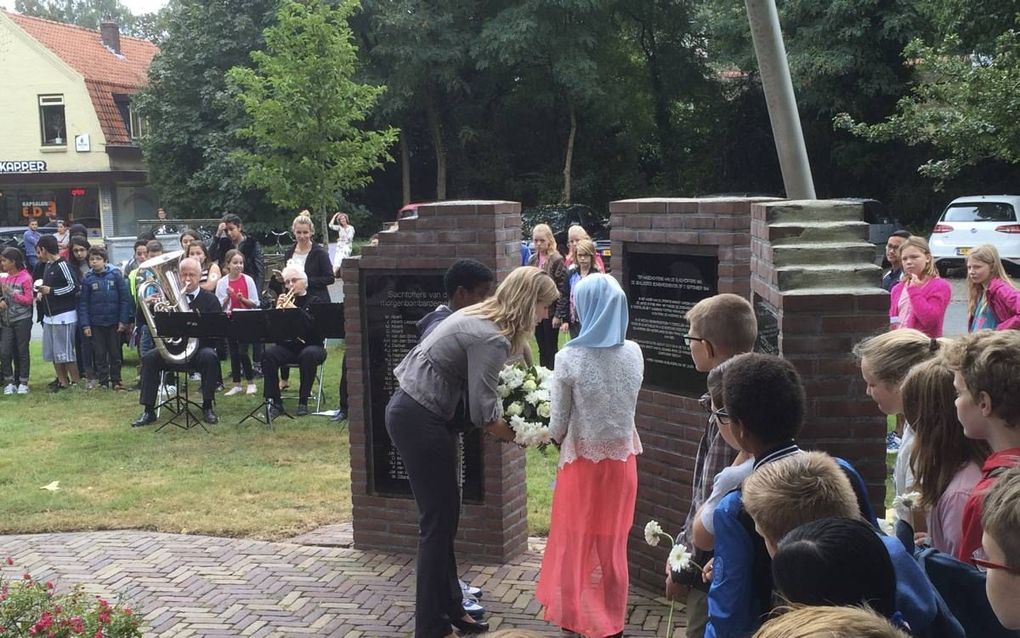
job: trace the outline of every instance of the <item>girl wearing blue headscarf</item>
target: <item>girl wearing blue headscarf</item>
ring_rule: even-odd
[[[625,339],[628,323],[628,300],[616,280],[604,274],[591,274],[578,283],[573,294],[582,331],[557,354],[552,386],[550,427],[552,438],[560,444],[560,460],[553,500],[550,532],[535,597],[545,606],[545,619],[568,631],[593,637],[622,636],[628,593],[627,537],[633,523],[637,486],[636,455],[643,451],[633,418],[643,377],[643,357],[638,344]]]

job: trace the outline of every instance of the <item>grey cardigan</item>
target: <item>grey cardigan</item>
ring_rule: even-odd
[[[477,427],[493,422],[503,415],[502,402],[497,393],[498,376],[509,356],[510,343],[493,322],[458,311],[441,322],[417,345],[407,355],[393,372],[402,390],[431,412],[447,420],[453,419],[459,402],[465,397],[471,422]]]

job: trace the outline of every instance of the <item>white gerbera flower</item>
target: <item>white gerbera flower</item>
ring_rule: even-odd
[[[920,492],[912,491],[895,497],[892,503],[894,508],[898,508],[913,509],[918,507],[920,502],[921,496]]]
[[[654,547],[658,545],[660,539],[660,535],[665,535],[665,534],[660,524],[654,520],[650,520],[646,525],[644,529],[644,535],[647,544]]]
[[[686,550],[688,549],[682,542],[674,545],[669,555],[668,562],[671,570],[679,572],[686,571],[691,565],[692,554]]]

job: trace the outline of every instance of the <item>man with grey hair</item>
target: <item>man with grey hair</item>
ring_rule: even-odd
[[[165,370],[185,370],[201,374],[201,381],[203,421],[213,425],[219,421],[212,407],[219,374],[219,361],[215,349],[215,339],[200,339],[197,350],[190,360],[183,365],[165,361],[157,348],[148,352],[142,357],[141,388],[139,402],[143,407],[143,413],[132,423],[132,427],[140,427],[156,422],[155,406],[160,377]],[[195,258],[185,258],[179,263],[178,272],[182,288],[181,292],[191,311],[202,314],[222,313],[221,306],[215,295],[200,288],[201,266]],[[139,302],[151,304],[156,300],[154,296]]]
[[[264,397],[269,404],[270,418],[274,418],[282,412],[279,378],[281,368],[289,364],[299,364],[300,382],[296,415],[305,417],[309,412],[308,403],[317,368],[326,358],[324,339],[313,331],[310,314],[304,313],[305,323],[296,334],[301,335],[287,341],[266,347],[262,360],[262,366],[264,377]],[[292,301],[284,307],[306,309],[313,299],[307,292],[307,277],[302,270],[289,266],[282,271],[283,282]]]

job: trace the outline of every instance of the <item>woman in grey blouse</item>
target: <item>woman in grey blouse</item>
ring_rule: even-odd
[[[452,314],[428,334],[393,371],[400,386],[387,405],[386,428],[403,461],[418,509],[420,534],[417,560],[415,638],[443,638],[453,635],[452,626],[464,633],[482,633],[488,624],[474,621],[464,612],[454,553],[454,542],[460,514],[460,498],[457,477],[457,433],[451,423],[459,402],[464,399],[471,424],[504,441],[513,441],[514,433],[503,418],[502,403],[497,393],[498,375],[510,355],[522,352],[537,322],[549,316],[549,307],[559,300],[559,291],[551,277],[535,267],[520,267],[511,272],[489,299]]]

